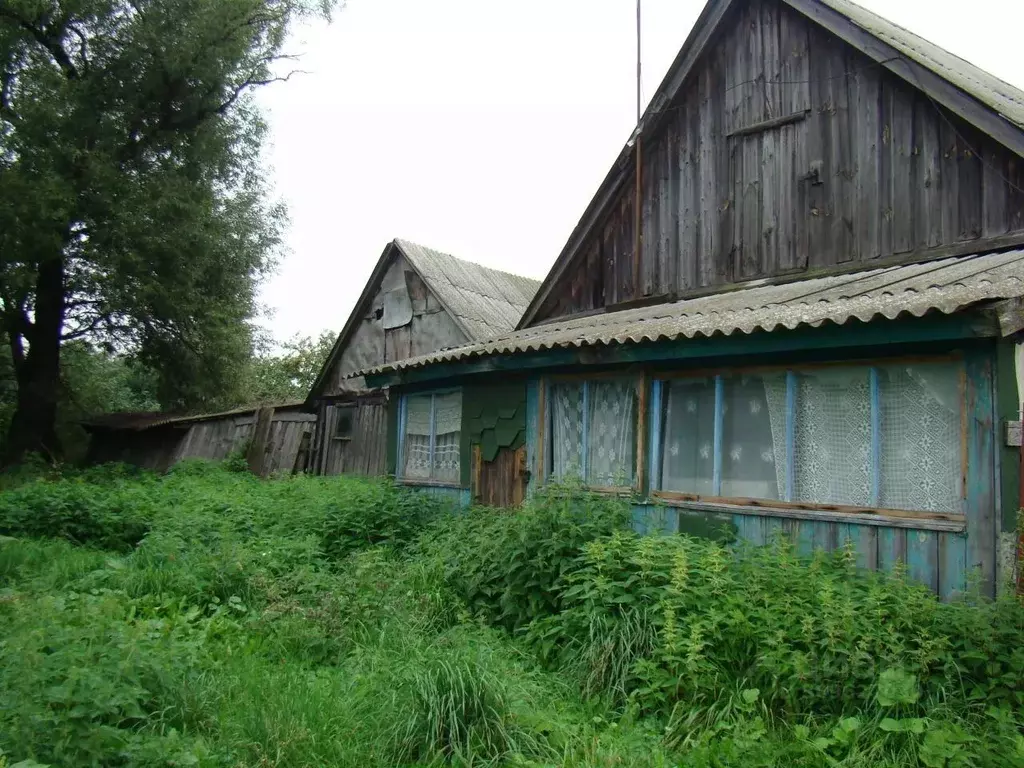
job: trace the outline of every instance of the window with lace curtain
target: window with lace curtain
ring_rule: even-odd
[[[457,484],[460,478],[460,447],[462,408],[461,391],[445,392],[404,396],[401,403],[400,424],[400,451],[399,478],[411,482],[415,481]]]
[[[592,487],[609,488],[629,488],[636,483],[636,435],[638,411],[637,380],[633,378],[605,378],[551,383],[548,392],[548,432],[549,458],[547,468],[549,476],[557,480],[577,479]]]
[[[656,381],[652,399],[658,413],[656,449],[661,455],[652,458],[655,489],[708,498],[745,499],[898,510],[957,513],[962,510],[962,445],[964,402],[961,363],[952,361],[864,366],[834,366]]]

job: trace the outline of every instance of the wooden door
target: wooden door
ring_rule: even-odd
[[[501,507],[519,507],[524,501],[528,477],[525,445],[517,449],[501,448],[492,462],[482,462],[480,445],[474,445],[472,457],[473,465],[473,496],[476,503],[488,506]]]

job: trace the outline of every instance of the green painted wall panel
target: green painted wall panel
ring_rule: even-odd
[[[463,420],[460,450],[461,482],[466,487],[470,486],[472,471],[472,452],[474,444],[480,444],[483,462],[493,461],[502,448],[516,449],[525,444],[527,413],[527,384],[525,378],[513,381],[469,382],[463,388]]]

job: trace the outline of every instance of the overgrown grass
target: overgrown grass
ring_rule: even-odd
[[[1024,766],[1022,610],[1014,601],[942,604],[902,579],[856,574],[848,557],[801,562],[787,546],[736,551],[689,537],[641,538],[627,532],[624,504],[566,489],[551,488],[518,513],[479,509],[455,515],[438,502],[381,482],[300,477],[265,482],[227,468],[192,462],[160,477],[113,467],[19,482],[0,496],[0,760],[28,760],[63,766],[397,766],[401,765],[654,766]]]

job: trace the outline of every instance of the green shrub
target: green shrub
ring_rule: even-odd
[[[848,554],[801,562],[783,539],[771,547],[730,550],[707,540],[684,537],[640,537],[630,533],[619,533],[589,542],[564,577],[560,612],[536,619],[527,630],[527,639],[548,663],[577,672],[587,692],[608,692],[637,701],[645,710],[680,719],[679,707],[704,712],[742,689],[758,689],[762,701],[773,712],[791,715],[834,713],[871,708],[884,670],[905,669],[922,685],[922,696],[915,709],[920,715],[939,702],[1005,704],[1019,709],[1024,701],[1015,680],[1024,679],[1024,654],[1018,641],[1024,628],[1024,611],[1012,600],[991,604],[941,603],[927,590],[898,576],[857,573]]]
[[[131,472],[119,465],[54,479],[41,479],[21,484],[0,494],[0,535],[63,538],[76,543],[123,551],[133,548],[148,532],[159,504],[154,498],[155,480],[152,476]]]
[[[199,648],[197,631],[184,617],[141,620],[133,617],[131,608],[116,594],[89,595],[72,592],[33,600],[20,597],[0,602],[0,619],[4,624],[4,641],[0,645],[0,745],[9,752],[45,763],[82,766],[124,764],[144,743],[162,742],[156,726],[175,726],[181,680],[196,663]],[[164,756],[175,751],[163,744]]]
[[[0,493],[0,509],[16,538],[0,537],[0,759],[38,761],[55,765],[249,767],[451,765],[574,766],[894,766],[1024,766],[1021,606],[1012,599],[991,603],[975,599],[947,605],[898,576],[857,574],[850,555],[800,560],[783,541],[762,549],[733,549],[687,537],[643,538],[626,531],[627,502],[564,488],[547,488],[520,511],[474,510],[456,516],[432,498],[386,484],[350,478],[291,477],[267,481],[208,462],[190,462],[160,478],[115,467],[49,474]],[[144,522],[146,535],[126,535],[125,519]]]
[[[443,564],[449,583],[470,608],[491,623],[513,630],[524,628],[533,620],[559,612],[562,580],[587,542],[623,528],[629,521],[629,506],[625,500],[558,486],[547,486],[518,510],[472,509],[463,516],[443,521],[429,530],[421,539],[420,550],[422,556],[439,560]]]
[[[398,486],[388,480],[352,480],[344,486],[344,494],[340,494],[327,507],[323,531],[323,546],[326,553],[335,558],[341,558],[354,550],[381,544],[404,546],[419,536],[426,524],[436,518],[452,511],[452,505],[444,500]]]

